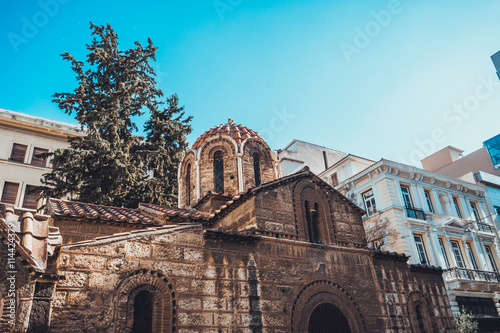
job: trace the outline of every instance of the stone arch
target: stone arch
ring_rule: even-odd
[[[223,136],[207,140],[200,149],[199,155],[200,181],[200,191],[201,197],[205,196],[208,192],[214,192],[214,156],[216,152],[221,151],[223,155],[224,173],[224,194],[235,194],[239,193],[239,181],[237,155],[235,143],[232,139]]]
[[[260,161],[260,168],[261,184],[267,183],[276,179],[274,167],[274,162],[272,153],[269,147],[262,140],[254,138],[247,138],[242,144],[241,150],[242,154],[243,189],[245,190],[257,186],[255,181],[254,170],[254,154],[258,154]]]
[[[322,188],[309,179],[305,179],[296,184],[293,190],[294,211],[295,215],[297,235],[301,239],[305,241],[310,241],[314,238],[311,234],[311,223],[317,224],[317,228],[318,236],[320,241],[315,243],[333,244],[336,243],[336,233],[330,204],[327,195]],[[313,221],[315,213],[318,221]],[[305,211],[307,206],[309,211]]]
[[[362,333],[366,331],[365,326],[358,307],[350,295],[338,285],[330,281],[320,280],[311,283],[304,287],[297,296],[292,309],[291,328],[291,332],[299,333],[308,333],[309,323],[314,310],[319,306],[323,304],[328,304],[339,310],[343,315],[347,321],[351,332]]]
[[[139,293],[146,291],[153,293],[153,305],[152,326],[153,332],[175,332],[176,314],[175,303],[175,293],[171,284],[165,276],[158,272],[143,270],[138,270],[123,279],[116,289],[113,298],[113,314],[114,332],[124,332],[131,333],[134,320],[134,300]]]
[[[195,204],[196,196],[196,192],[197,180],[196,173],[195,156],[194,152],[191,150],[184,155],[179,168],[178,178],[179,196],[179,207],[183,208],[191,206]],[[187,179],[189,176],[189,181],[190,191],[187,191]],[[187,175],[189,166],[189,175]],[[189,198],[186,196],[189,192]]]
[[[410,320],[412,332],[417,333],[427,332],[425,333],[437,332],[436,323],[432,322],[433,315],[430,311],[431,307],[431,303],[424,297],[422,293],[418,291],[415,291],[410,293],[407,299],[407,308]],[[423,327],[423,330],[420,328]]]

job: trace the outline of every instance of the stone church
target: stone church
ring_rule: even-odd
[[[276,157],[264,141],[254,130],[229,122],[204,132],[185,154],[179,168],[179,204],[176,208],[143,203],[136,209],[103,206],[52,198],[48,203],[48,216],[2,207],[0,225],[1,248],[0,288],[1,332],[175,332],[186,333],[231,332],[308,333],[330,332],[454,332],[454,326],[440,268],[408,264],[406,255],[367,249],[362,221],[363,211],[307,169],[280,179]]]

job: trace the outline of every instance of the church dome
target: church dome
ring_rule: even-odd
[[[200,209],[198,203],[203,204],[206,200],[199,201],[208,195],[211,199],[209,204],[212,208],[221,205],[231,197],[249,189],[274,180],[277,178],[276,158],[263,138],[256,132],[242,125],[234,124],[230,118],[227,123],[213,127],[201,135],[184,155],[179,166],[178,176],[179,194],[179,207]],[[216,205],[217,200],[221,201]],[[213,194],[217,195],[212,198]]]
[[[192,147],[192,149],[198,149],[210,138],[224,135],[231,137],[239,146],[246,138],[253,138],[262,139],[262,137],[256,132],[242,125],[234,124],[232,119],[229,119],[227,124],[222,124],[214,127],[208,130],[201,135],[195,142]]]

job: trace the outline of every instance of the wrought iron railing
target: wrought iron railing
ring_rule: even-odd
[[[475,222],[477,230],[480,231],[486,232],[493,233],[492,229],[490,225],[485,223]]]
[[[450,280],[454,279],[463,280],[476,281],[493,282],[500,283],[500,273],[494,272],[475,270],[455,267],[453,268],[445,269],[443,274],[445,280]]]
[[[426,220],[424,211],[419,209],[410,208],[406,208],[406,215],[408,218],[412,218],[422,220]]]

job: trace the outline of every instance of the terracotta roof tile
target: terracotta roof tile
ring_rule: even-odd
[[[99,205],[85,203],[58,199],[50,199],[48,205],[51,215],[74,217],[78,218],[82,217],[96,220],[96,219],[121,223],[126,223],[148,225],[160,225],[161,223],[141,213],[138,209],[123,208]]]
[[[223,136],[221,135],[229,136],[235,140],[237,144],[241,144],[245,139],[250,138],[255,138],[262,139],[262,137],[256,132],[244,126],[235,124],[231,121],[226,124],[222,124],[214,127],[208,130],[199,137],[195,142],[192,147],[192,149],[197,149],[201,147],[204,142],[210,138],[217,136]]]
[[[139,206],[139,210],[146,210],[144,209],[152,210],[161,214],[167,217],[180,217],[180,218],[192,221],[206,220],[210,220],[210,214],[198,211],[194,209],[183,209],[179,208],[160,205],[152,204],[141,203]]]

